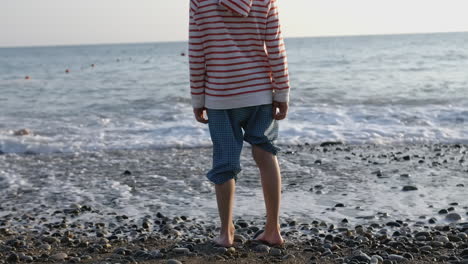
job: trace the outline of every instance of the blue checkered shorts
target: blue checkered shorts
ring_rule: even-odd
[[[237,180],[237,174],[241,171],[240,160],[240,155],[244,141],[257,146],[275,155],[280,150],[272,143],[278,138],[278,121],[273,119],[272,110],[272,104],[263,105],[224,110],[208,109],[207,112],[209,123],[209,127],[212,143],[213,141],[213,168],[208,172],[207,177],[210,181],[216,184],[222,184],[231,179]]]

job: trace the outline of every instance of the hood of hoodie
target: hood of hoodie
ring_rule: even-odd
[[[219,5],[223,6],[233,13],[246,17],[248,16],[251,10],[253,0],[219,0]]]

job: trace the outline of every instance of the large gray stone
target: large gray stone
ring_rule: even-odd
[[[447,219],[445,220],[452,221],[458,221],[462,219],[462,217],[457,213],[451,213],[447,214],[445,218]]]

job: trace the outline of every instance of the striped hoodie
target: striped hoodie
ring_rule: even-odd
[[[287,58],[279,21],[276,0],[190,0],[189,48],[190,80],[192,104],[193,108],[228,109],[259,105],[272,103],[272,101],[289,102],[289,82]]]

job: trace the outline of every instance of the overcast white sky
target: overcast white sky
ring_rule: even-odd
[[[0,46],[20,46],[45,45],[114,43],[172,41],[187,40],[188,0],[31,0],[0,0]],[[468,0],[279,0],[283,30],[286,37],[377,34],[468,31]]]

